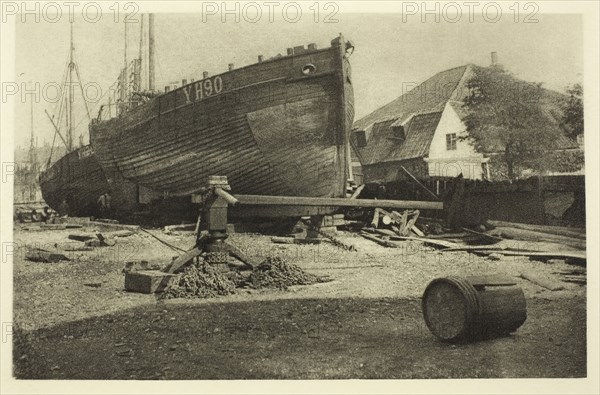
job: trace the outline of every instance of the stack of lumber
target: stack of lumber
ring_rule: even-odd
[[[585,229],[579,228],[573,228],[553,226],[524,224],[518,223],[513,223],[501,221],[488,221],[497,228],[491,234],[504,238],[538,242],[553,242],[577,249],[585,250],[586,246],[586,234]]]
[[[389,248],[396,248],[402,246],[397,241],[419,241],[447,252],[458,251],[465,251],[486,256],[525,256],[531,259],[547,261],[551,259],[560,259],[576,263],[582,263],[586,262],[585,239],[585,229],[511,223],[500,221],[488,221],[491,225],[496,226],[494,230],[486,232],[479,232],[463,228],[464,232],[441,235],[431,235],[427,237],[420,237],[399,235],[396,230],[372,227],[363,228],[360,235],[367,239]],[[572,280],[581,282],[582,280],[576,278]]]

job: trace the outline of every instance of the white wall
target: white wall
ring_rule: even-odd
[[[488,161],[482,154],[476,152],[472,144],[467,140],[458,140],[456,144],[456,150],[447,150],[446,143],[446,134],[452,133],[456,133],[457,137],[466,136],[466,130],[465,126],[449,103],[447,102],[439,123],[436,129],[429,151],[428,163],[430,176],[445,177],[454,177],[461,173],[465,179],[482,179],[482,164]]]

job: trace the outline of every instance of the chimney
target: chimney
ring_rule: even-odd
[[[231,71],[234,69],[234,65],[233,63],[229,63],[228,66],[228,70]]]
[[[494,51],[492,52],[491,53],[491,64],[492,66],[496,66],[498,63],[498,58],[497,53],[498,52]]]
[[[208,78],[209,74],[207,71],[203,71],[203,79],[204,79]]]

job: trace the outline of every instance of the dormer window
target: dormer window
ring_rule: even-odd
[[[364,148],[367,144],[366,136],[366,132],[363,130],[356,130],[352,132],[353,141],[354,145],[359,148]]]
[[[404,141],[406,137],[404,125],[393,125],[392,127],[393,137],[401,140]]]

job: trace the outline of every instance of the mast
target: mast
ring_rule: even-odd
[[[68,124],[67,135],[67,151],[71,153],[73,146],[72,129],[73,123],[72,119],[73,95],[73,89],[72,85],[73,79],[73,75],[72,77],[74,67],[73,54],[74,50],[73,37],[73,21],[70,21],[70,46],[69,57],[68,80],[68,100],[67,104],[68,108],[68,115],[67,120]]]
[[[37,162],[35,152],[35,148],[36,146],[34,136],[34,131],[33,110],[33,99],[32,99],[30,104],[30,124],[31,128],[30,135],[30,142],[29,159],[32,169],[36,166]]]
[[[141,15],[140,30],[139,51],[138,55],[139,59],[139,67],[137,79],[138,83],[138,90],[143,92],[143,86],[144,82],[142,76],[144,75],[143,70],[143,55],[144,33],[144,14]]]
[[[122,80],[122,100],[123,110],[127,107],[126,103],[128,100],[127,94],[128,92],[128,70],[127,47],[127,21],[125,18],[124,23],[124,66]]]
[[[31,100],[30,111],[30,125],[31,129],[30,142],[30,148],[33,148],[34,144],[34,135],[33,116],[33,100]]]
[[[148,16],[149,43],[149,48],[148,53],[149,61],[148,70],[149,74],[148,85],[149,83],[148,89],[152,92],[155,88],[155,51],[154,44],[155,46],[154,27],[154,14],[150,13]]]

